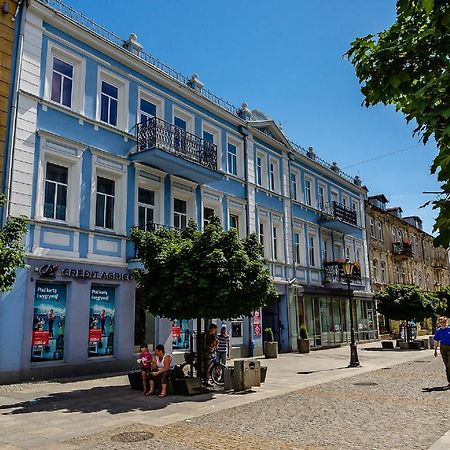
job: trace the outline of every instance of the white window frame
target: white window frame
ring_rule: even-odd
[[[228,231],[231,227],[230,220],[230,214],[238,216],[238,234],[240,238],[243,238],[246,234],[245,211],[245,205],[239,202],[240,203],[233,201],[228,201],[228,215],[226,219],[227,221],[227,227]]]
[[[156,106],[156,117],[164,119],[164,100],[160,97],[153,94],[139,87],[138,93],[137,116],[137,123],[141,122],[140,118],[141,116],[141,108],[140,110],[141,99],[148,101]]]
[[[48,43],[44,90],[44,98],[51,103],[58,106],[78,113],[84,116],[86,64],[86,60],[77,55],[50,42]],[[53,65],[53,56],[73,66],[72,93],[70,108],[60,103],[51,100]]]
[[[375,220],[371,217],[370,219],[369,217],[370,234],[371,238],[376,238],[376,231],[375,224]]]
[[[269,190],[279,193],[280,191],[280,167],[279,160],[273,157],[269,158]],[[273,167],[273,184],[272,181],[272,172],[271,167]]]
[[[339,192],[333,189],[331,191],[331,202],[335,201],[338,205],[340,203],[339,198]]]
[[[341,200],[342,206],[343,206],[349,209],[351,208],[350,201],[350,197],[348,195],[344,194],[341,196]]]
[[[215,216],[219,218],[220,222],[223,223],[223,216],[222,197],[216,194],[208,192],[203,192],[202,199],[202,227],[204,223],[204,208],[209,208],[214,210]]]
[[[269,187],[268,186],[268,177],[267,158],[267,154],[261,151],[257,151],[256,153],[256,157],[261,159],[261,184],[257,184],[257,160],[255,157],[255,184],[260,187],[265,188]]]
[[[378,271],[378,261],[377,259],[373,259],[373,278],[375,283],[379,282]]]
[[[185,121],[186,123],[186,132],[193,134],[194,134],[195,116],[181,107],[177,105],[173,105],[172,116],[172,124],[175,124],[175,117],[177,117]]]
[[[186,226],[191,219],[197,222],[196,218],[195,197],[195,185],[191,183],[188,184],[184,182],[172,179],[171,205],[171,226],[175,228],[174,219],[174,199],[178,199],[186,201],[187,205],[186,222]],[[177,185],[181,185],[185,186],[185,190]],[[173,185],[175,181],[176,185]]]
[[[360,215],[359,206],[359,202],[355,200],[351,200],[351,209],[355,212],[356,216],[356,221],[357,225],[360,225]]]
[[[136,204],[137,206],[135,212],[135,224],[138,225],[139,221],[139,203],[138,196],[139,188],[142,188],[150,190],[154,192],[154,196],[153,219],[153,223],[162,223],[161,219],[163,216],[163,190],[162,181],[156,181],[157,178],[164,179],[160,174],[152,173],[153,171],[147,168],[141,170],[137,167],[136,178],[136,188],[135,192]]]
[[[384,261],[380,261],[380,269],[381,281],[382,283],[386,283],[386,262]]]
[[[272,220],[271,235],[272,261],[283,262],[284,260],[283,244],[284,240],[282,222],[278,220]]]
[[[294,169],[291,169],[291,171],[289,175],[289,184],[291,196],[292,200],[293,200],[297,202],[301,202],[301,175],[299,171]],[[291,175],[294,175],[296,179],[296,183],[295,192],[293,192],[292,186]],[[295,193],[295,199],[294,197],[293,193],[294,195]]]
[[[51,136],[41,135],[41,141],[40,156],[38,166],[38,186],[42,187],[37,190],[35,219],[39,221],[53,223],[64,223],[70,226],[79,227],[80,221],[80,203],[82,156],[85,146],[67,141],[63,139]],[[68,181],[66,205],[66,219],[63,221],[44,217],[45,182],[47,162],[63,166],[68,168]]]
[[[128,130],[128,116],[129,112],[128,89],[129,84],[127,80],[102,68],[98,68],[97,84],[96,119],[100,124],[127,132]],[[103,122],[101,119],[101,101],[102,91],[101,93],[102,80],[118,88],[117,111],[117,125],[112,125],[107,122]]]
[[[48,161],[46,163],[43,190],[44,188],[44,209],[43,214],[45,218],[56,222],[60,222],[65,223],[67,215],[67,207],[69,179],[69,167],[63,164],[58,164]],[[54,185],[54,190],[53,207],[52,216],[56,216],[57,212],[58,196],[58,188],[61,186],[65,187],[66,191],[65,200],[66,205],[65,210],[64,219],[59,219],[55,217],[49,217],[45,216],[45,200],[47,187],[47,183]],[[54,165],[57,167],[61,167],[67,171],[67,183],[63,183],[58,181],[50,180],[47,178],[48,166],[50,164]]]
[[[269,225],[268,214],[260,211],[259,213],[258,230],[258,238],[259,242],[263,245],[264,249],[264,256],[265,258],[269,258],[271,250],[271,244],[269,241],[268,237]],[[263,225],[263,242],[261,242],[260,225]]]
[[[308,175],[305,175],[304,179],[303,188],[303,196],[304,204],[310,207],[314,208],[315,202],[315,197],[314,188],[315,190],[314,178]],[[307,198],[307,188],[306,190],[307,181],[309,182],[310,188],[310,203],[308,203]]]
[[[236,177],[241,179],[244,178],[244,173],[243,169],[244,167],[243,152],[242,141],[238,139],[229,133],[227,133],[226,146],[224,150],[226,157],[226,171],[228,175],[232,177]],[[230,143],[236,147],[236,156],[237,174],[235,175],[228,171],[228,144]]]
[[[319,183],[318,184],[318,189],[317,194],[318,192],[317,204],[317,208],[320,210],[324,210],[325,206],[328,202],[327,187],[325,184]],[[323,191],[323,202],[321,206],[320,202],[320,196],[319,194],[321,188]]]
[[[93,166],[91,184],[92,188],[91,193],[91,211],[90,224],[92,230],[104,230],[110,233],[114,233],[124,235],[126,234],[126,214],[123,212],[127,210],[127,168],[128,162],[110,155],[103,154],[103,152],[94,152],[93,157]],[[114,228],[110,229],[96,226],[97,186],[97,177],[104,177],[115,181],[115,196],[114,211]]]
[[[317,254],[317,236],[314,234],[308,233],[308,263],[309,267],[314,268],[318,267],[318,262],[316,252]],[[311,240],[313,244],[311,247]]]
[[[213,135],[213,142],[217,147],[217,151],[218,159],[221,152],[221,134],[220,129],[214,126],[207,122],[203,121],[202,122],[202,126],[201,137],[203,140],[203,132],[205,131]]]

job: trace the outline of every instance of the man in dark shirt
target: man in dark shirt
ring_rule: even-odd
[[[440,351],[446,370],[446,374],[449,388],[450,386],[450,327],[447,326],[448,317],[440,317],[438,322],[440,328],[437,329],[433,338],[434,340],[434,356],[437,357],[437,350],[438,344],[440,347]]]

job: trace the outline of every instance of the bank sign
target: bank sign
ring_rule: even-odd
[[[133,281],[135,276],[131,273],[113,272],[79,269],[75,269],[65,268],[60,271],[58,265],[46,264],[34,269],[39,274],[41,278],[54,278],[58,275],[64,278],[69,278],[88,279],[104,281]]]

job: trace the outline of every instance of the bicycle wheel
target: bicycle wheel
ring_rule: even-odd
[[[223,386],[224,384],[224,374],[226,366],[222,364],[217,362],[212,366],[211,371],[211,378],[214,384],[215,384],[219,386]]]

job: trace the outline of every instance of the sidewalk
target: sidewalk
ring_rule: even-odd
[[[80,381],[59,380],[55,382],[6,386],[0,386],[0,448],[20,449],[39,448],[77,448],[76,444],[67,442],[72,439],[127,425],[143,424],[150,426],[161,426],[239,406],[324,383],[338,380],[407,362],[426,358],[432,354],[430,350],[417,351],[381,350],[381,344],[377,342],[359,346],[359,355],[362,368],[348,369],[349,347],[317,351],[307,354],[281,354],[277,360],[260,360],[268,369],[266,383],[250,392],[226,394],[215,392],[193,397],[169,396],[163,399],[145,397],[138,392],[129,390],[127,376],[118,376]]]

